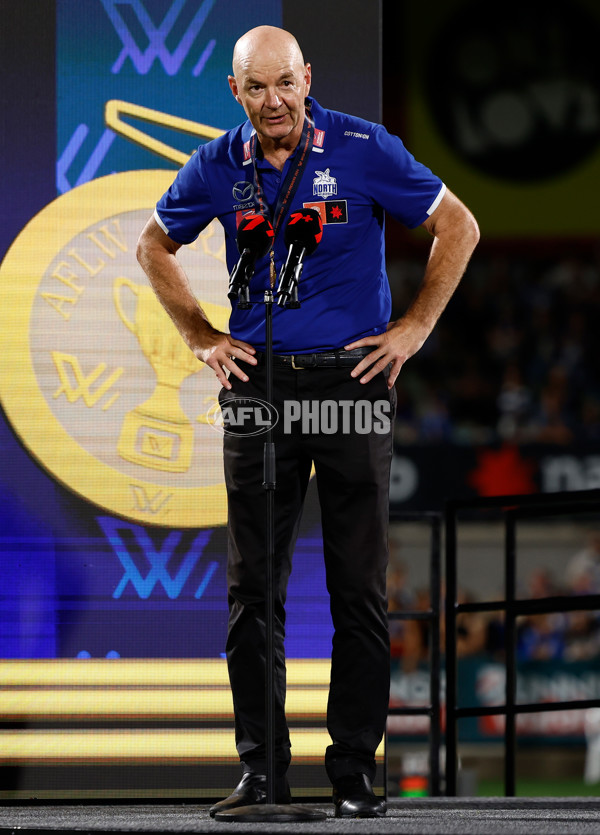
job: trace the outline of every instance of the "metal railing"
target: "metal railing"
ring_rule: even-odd
[[[410,522],[429,523],[430,529],[429,610],[405,610],[387,613],[389,620],[403,620],[424,621],[429,624],[429,660],[430,700],[429,705],[390,707],[387,715],[427,715],[430,720],[429,749],[429,792],[432,797],[441,795],[440,782],[440,756],[441,734],[440,685],[441,666],[440,633],[441,559],[441,542],[442,514],[434,512],[408,513],[390,512],[390,522]]]
[[[516,655],[517,633],[516,621],[519,616],[558,612],[600,609],[600,595],[558,596],[536,599],[516,599],[516,572],[517,554],[516,527],[519,520],[570,514],[577,514],[600,510],[600,489],[549,494],[518,495],[447,501],[445,508],[446,600],[445,617],[446,631],[446,796],[455,796],[457,787],[458,755],[458,721],[463,718],[502,715],[506,717],[504,739],[505,750],[504,771],[505,796],[515,796],[516,718],[518,714],[571,709],[583,709],[600,706],[600,699],[577,700],[547,703],[517,703],[517,660]],[[485,612],[500,611],[505,613],[505,659],[506,667],[505,690],[505,704],[496,706],[462,707],[457,706],[457,615],[466,612]],[[497,509],[503,513],[505,539],[504,543],[505,595],[503,600],[459,604],[457,597],[457,524],[459,511]]]

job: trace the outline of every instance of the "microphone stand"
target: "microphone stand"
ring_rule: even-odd
[[[275,678],[274,649],[274,602],[276,458],[272,424],[269,425],[263,450],[263,487],[266,492],[266,524],[265,537],[266,559],[265,584],[265,738],[266,760],[266,803],[239,807],[215,813],[214,820],[222,821],[259,822],[272,822],[279,823],[323,820],[328,816],[323,812],[294,804],[275,804],[275,727],[274,704]],[[273,308],[274,296],[272,288],[264,291],[265,321],[265,355],[266,401],[272,414],[273,388]],[[247,286],[239,289],[239,299],[249,307]],[[300,307],[295,286],[290,307]]]

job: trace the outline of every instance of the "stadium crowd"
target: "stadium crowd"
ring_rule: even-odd
[[[600,612],[584,610],[535,615],[517,618],[517,661],[523,663],[530,661],[584,661],[600,658]],[[535,569],[523,580],[517,593],[521,599],[545,598],[562,595],[600,595],[600,529],[591,529],[581,547],[566,564],[563,576],[557,579],[547,569]],[[457,615],[457,657],[484,655],[491,659],[504,661],[504,620],[500,613],[465,612]],[[410,672],[428,664],[429,638],[429,623],[423,620],[398,620],[390,619],[392,657],[401,663],[403,671]],[[412,587],[406,567],[401,558],[391,560],[388,576],[388,608],[390,612],[411,611],[427,611],[430,607],[429,590]],[[463,589],[458,598],[460,603],[475,602],[476,596]],[[442,650],[444,643],[444,617],[440,623]]]
[[[566,255],[523,250],[476,253],[462,282],[433,333],[418,354],[405,365],[397,384],[399,400],[396,427],[398,443],[433,443],[482,444],[503,441],[565,445],[600,440],[600,327],[600,253],[589,244]],[[395,315],[400,315],[412,297],[422,270],[422,257],[390,261],[389,268]]]

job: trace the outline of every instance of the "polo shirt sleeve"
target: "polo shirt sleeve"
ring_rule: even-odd
[[[399,137],[391,134],[382,126],[378,124],[372,134],[374,144],[370,150],[368,168],[369,179],[368,184],[373,197],[378,204],[395,218],[411,229],[420,225],[428,218],[439,204],[445,193],[446,187],[440,178],[433,174],[431,170],[421,163],[407,150]]]
[[[201,147],[180,170],[171,186],[160,199],[155,208],[154,217],[163,230],[171,239],[180,244],[188,244],[194,241],[200,233],[211,221],[215,216],[210,189],[203,171],[203,156]]]

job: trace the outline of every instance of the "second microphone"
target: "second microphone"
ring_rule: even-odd
[[[303,259],[314,252],[322,238],[323,226],[321,217],[318,211],[309,207],[292,212],[285,229],[284,238],[285,244],[288,248],[288,255],[285,263],[281,270],[277,292],[277,304],[282,307],[286,306],[293,308],[299,307],[297,295],[298,286],[303,266]]]

